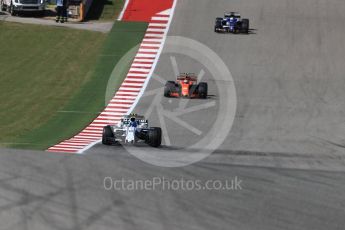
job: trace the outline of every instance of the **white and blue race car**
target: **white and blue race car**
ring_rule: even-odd
[[[230,13],[225,13],[223,18],[220,17],[216,18],[215,26],[214,28],[215,32],[219,32],[236,33],[249,33],[249,19],[241,19],[241,15],[239,13],[233,12],[228,12]]]
[[[133,144],[142,142],[147,144],[153,147],[159,147],[161,144],[162,133],[161,128],[157,127],[148,127],[148,120],[145,119],[144,116],[140,116],[136,114],[129,114],[131,115],[126,115],[122,118],[120,123],[116,125],[112,126],[108,125],[103,128],[102,143],[105,145],[109,145],[121,143],[128,143]]]

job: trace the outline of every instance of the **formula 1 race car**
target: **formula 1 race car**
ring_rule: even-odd
[[[216,18],[214,30],[216,32],[238,33],[244,33],[248,34],[249,32],[249,19],[241,19],[241,15],[239,13],[233,12],[229,12],[231,13],[226,13],[224,14],[224,18],[218,17],[220,18]]]
[[[164,96],[167,97],[174,97],[195,98],[200,98],[204,99],[207,98],[208,94],[208,84],[204,82],[199,82],[201,83],[197,84],[197,76],[193,73],[183,73],[178,76],[177,77],[176,81],[167,81],[164,88]]]
[[[161,144],[161,139],[162,133],[161,128],[155,127],[148,127],[148,120],[145,120],[144,116],[140,116],[136,114],[130,114],[123,117],[118,125],[112,126],[108,125],[103,128],[102,144],[106,145],[110,145],[120,143],[129,143],[133,144],[142,142],[147,144],[153,147],[159,147]]]

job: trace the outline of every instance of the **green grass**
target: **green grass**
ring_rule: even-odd
[[[121,57],[141,41],[147,27],[147,23],[139,23],[117,22],[104,42],[103,47],[99,49],[104,39],[101,34],[87,32],[84,34],[79,31],[64,30],[66,34],[59,36],[59,29],[50,29],[51,33],[33,30],[28,27],[22,28],[22,32],[12,33],[18,25],[9,24],[6,29],[1,27],[0,33],[5,35],[6,41],[12,40],[6,47],[6,57],[1,56],[0,76],[2,81],[1,88],[1,98],[5,101],[1,105],[0,121],[1,127],[0,138],[1,142],[11,142],[10,147],[30,149],[44,149],[76,134],[92,121],[105,106],[105,93],[109,78],[112,74],[114,67]],[[112,81],[113,91],[120,86],[130,66],[127,62],[126,71],[115,73],[116,79]],[[40,26],[32,28],[41,30]],[[6,44],[4,39],[0,44]]]
[[[0,77],[1,81],[0,90],[0,145],[11,142],[17,142],[17,137],[27,135],[32,130],[42,125],[50,119],[57,111],[62,109],[71,98],[77,89],[86,82],[90,81],[92,67],[95,66],[97,57],[100,52],[99,50],[107,35],[100,33],[32,25],[25,25],[13,23],[1,23],[0,28],[0,42],[1,46],[0,65]]]
[[[113,20],[117,19],[118,16],[122,10],[123,6],[124,6],[125,0],[96,0],[95,2],[94,0],[89,11],[87,15],[86,20],[100,20],[102,21]]]

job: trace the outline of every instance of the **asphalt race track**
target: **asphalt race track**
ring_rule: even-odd
[[[0,186],[0,211],[1,229],[35,229],[39,230],[62,229],[270,229],[342,229],[344,225],[344,201],[345,177],[344,172],[337,172],[310,170],[296,170],[275,168],[234,166],[230,162],[216,163],[205,161],[187,167],[168,169],[145,164],[123,152],[115,155],[113,151],[104,151],[97,154],[77,155],[53,154],[38,152],[7,150],[1,150],[0,167],[1,171]],[[139,180],[164,177],[170,180],[177,180],[181,178],[206,180],[211,179],[227,180],[238,176],[242,181],[242,190],[232,191],[163,191],[159,189],[152,191],[106,191],[103,187],[104,176],[116,179]]]
[[[259,0],[239,1],[179,0],[169,34],[194,40],[196,44],[202,44],[215,52],[231,73],[228,79],[220,79],[217,71],[202,64],[207,59],[196,53],[190,56],[186,55],[186,40],[176,37],[171,42],[175,47],[165,47],[153,77],[143,98],[139,102],[134,112],[147,114],[152,125],[168,130],[164,137],[164,146],[156,151],[145,146],[129,148],[97,145],[82,155],[71,155],[1,149],[0,160],[0,229],[216,229],[260,229],[264,230],[295,229],[342,229],[345,224],[345,163],[343,155],[345,151],[344,75],[345,67],[343,63],[345,30],[343,26],[345,5],[342,1],[333,0],[325,1]],[[243,181],[241,190],[176,190],[130,191],[116,190],[107,191],[102,184],[105,177],[130,180],[149,180],[156,177],[177,180],[181,178],[193,180],[228,180],[237,177]],[[183,100],[162,98],[164,81],[174,79],[176,72],[195,72],[208,82],[210,97],[206,100]],[[187,165],[186,155],[198,154],[203,148],[202,143],[192,149],[184,149],[200,140],[217,135],[213,130],[219,116],[225,127],[233,125],[223,143],[217,147],[212,155],[196,163],[183,167],[170,168],[154,166],[172,161],[174,157],[182,156],[179,163]],[[214,19],[227,10],[235,10],[251,20],[251,34],[245,35],[217,34],[213,32]],[[237,96],[232,108],[236,113],[224,120],[222,104],[233,100],[234,86]],[[126,150],[146,159],[146,163],[130,154]]]

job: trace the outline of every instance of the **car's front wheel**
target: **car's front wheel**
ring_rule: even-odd
[[[110,126],[107,126],[103,128],[102,139],[102,144],[107,145],[112,145],[114,143],[115,137],[113,132]]]

